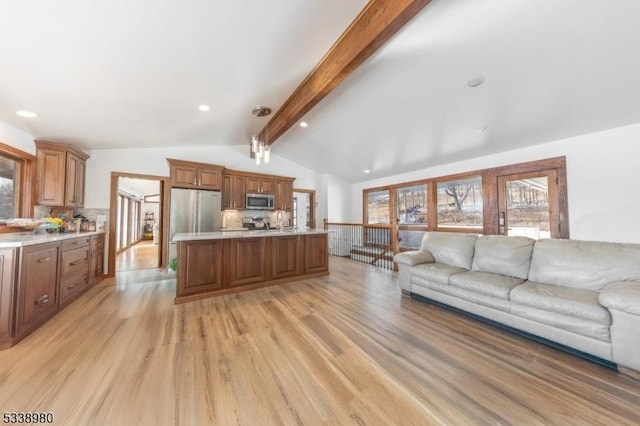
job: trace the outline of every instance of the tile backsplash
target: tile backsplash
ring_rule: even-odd
[[[277,223],[278,215],[278,211],[247,210],[243,211],[222,211],[222,226],[225,228],[242,228],[242,219],[246,217],[258,217],[263,218],[268,222],[275,225]],[[285,226],[290,225],[290,213],[286,212],[281,212],[284,216]]]

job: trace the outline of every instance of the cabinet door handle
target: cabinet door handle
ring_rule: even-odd
[[[70,290],[77,287],[79,285],[76,283],[74,284],[72,284],[67,287]]]
[[[43,294],[45,295],[40,296],[35,302],[36,305],[41,306],[46,304],[49,302],[49,298],[48,294]]]
[[[51,259],[51,257],[44,257],[46,258],[41,258],[37,261],[41,263],[50,261]]]
[[[81,259],[70,263],[70,266],[78,265],[79,264],[86,263],[86,257],[85,259]]]

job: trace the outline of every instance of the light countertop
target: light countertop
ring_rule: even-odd
[[[106,231],[92,231],[77,233],[73,232],[65,233],[40,233],[28,232],[8,233],[0,234],[0,248],[13,248],[45,243],[61,241],[69,239],[100,234],[104,234]]]
[[[246,238],[261,237],[270,237],[292,235],[302,235],[327,234],[329,231],[318,229],[309,229],[305,230],[260,230],[238,231],[211,232],[195,233],[179,233],[174,236],[173,242],[200,240],[221,239]]]

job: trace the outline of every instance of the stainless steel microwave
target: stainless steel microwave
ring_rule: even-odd
[[[245,208],[249,210],[274,210],[274,197],[272,194],[260,193],[246,193],[246,201]]]

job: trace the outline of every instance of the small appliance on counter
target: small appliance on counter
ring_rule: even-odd
[[[242,227],[251,230],[269,230],[270,226],[270,222],[269,222],[268,218],[258,217],[246,217],[242,219]]]

